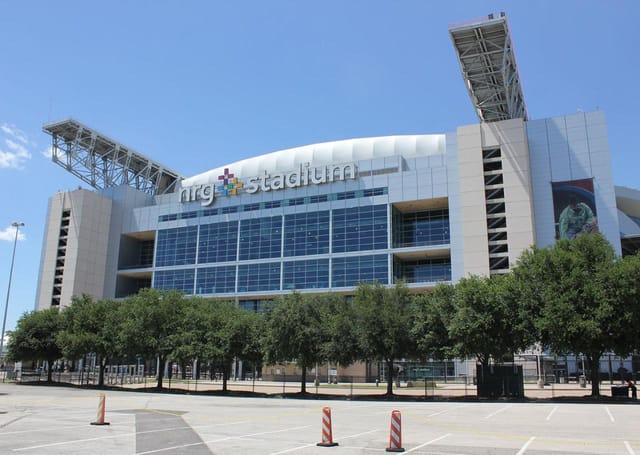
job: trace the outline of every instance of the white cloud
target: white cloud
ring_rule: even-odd
[[[16,139],[25,144],[28,144],[29,142],[27,135],[22,131],[13,125],[5,123],[0,126],[0,130],[4,132],[7,135],[11,136]]]
[[[27,147],[32,145],[29,140],[26,134],[14,126],[5,123],[0,126],[0,168],[23,168],[25,163],[33,156]]]
[[[0,241],[9,241],[13,242],[15,238],[16,229],[15,227],[10,225],[0,232]],[[22,231],[19,231],[18,236],[18,241],[22,241],[26,240],[26,237]]]

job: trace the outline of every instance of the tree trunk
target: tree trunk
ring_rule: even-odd
[[[98,367],[99,365],[99,369],[98,386],[103,388],[104,384],[104,374],[106,366],[107,359],[105,358],[99,358]]]
[[[157,387],[158,389],[162,389],[163,385],[164,372],[166,361],[166,360],[164,356],[159,356],[159,360],[157,376]]]
[[[53,361],[49,360],[47,360],[47,382],[52,382],[52,367]]]
[[[599,370],[601,353],[592,353],[586,355],[590,365],[591,395],[593,397],[600,397],[600,379]]]
[[[302,366],[301,381],[301,392],[302,394],[306,394],[306,384],[307,374],[307,370],[306,366]]]
[[[388,396],[392,396],[393,394],[393,385],[394,373],[395,373],[393,369],[393,359],[386,359],[387,371],[388,372],[387,377],[387,388],[386,395]]]
[[[227,392],[227,385],[229,372],[230,368],[229,367],[228,362],[224,362],[222,366],[223,374],[223,385],[222,390],[223,392]]]

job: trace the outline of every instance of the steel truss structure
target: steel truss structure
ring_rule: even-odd
[[[463,78],[476,112],[481,122],[490,122],[518,118],[527,119],[525,103],[506,17],[501,13],[498,19],[489,14],[488,18],[458,25],[449,25],[449,32],[457,53]]]
[[[101,189],[123,185],[127,185],[151,195],[170,193],[174,191],[177,183],[183,176],[113,140],[88,127],[73,119],[69,119],[44,125],[43,130],[52,136],[52,160],[56,163],[94,188]]]

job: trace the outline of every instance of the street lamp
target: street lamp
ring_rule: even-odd
[[[8,309],[12,277],[15,255],[17,241],[20,227],[24,227],[24,223],[13,222],[11,226],[16,228],[11,262],[5,306],[2,326],[2,330],[0,333],[0,357],[2,357],[4,345],[4,338],[7,315]]]

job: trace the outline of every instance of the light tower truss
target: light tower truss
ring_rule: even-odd
[[[43,125],[43,130],[52,136],[52,160],[56,163],[94,188],[101,189],[117,186],[125,184],[151,195],[170,193],[175,190],[176,183],[185,177],[142,155],[73,119],[68,119],[63,121]]]
[[[491,15],[480,20],[449,26],[449,32],[458,56],[462,76],[477,114],[481,122],[490,122],[516,118],[527,120],[526,108],[507,21],[504,13],[500,13],[500,17],[496,18]]]

